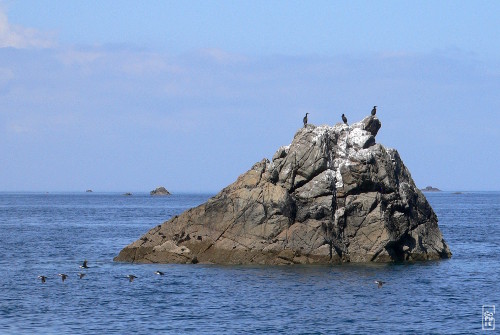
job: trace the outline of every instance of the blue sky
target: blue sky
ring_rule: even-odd
[[[279,147],[290,143],[306,111],[312,124],[336,124],[344,112],[353,123],[367,116],[373,105],[378,105],[382,127],[377,137],[377,142],[398,149],[419,188],[431,185],[447,190],[500,190],[500,133],[497,128],[500,123],[500,47],[498,43],[500,3],[494,1],[211,1],[0,1],[0,174],[0,191],[80,191],[90,188],[96,191],[149,191],[160,184],[175,192],[217,192],[264,157],[270,158]]]

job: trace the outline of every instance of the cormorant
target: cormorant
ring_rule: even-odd
[[[138,278],[136,276],[132,275],[127,275],[127,278],[129,278],[129,282],[131,282],[136,278]]]
[[[46,278],[48,277],[41,275],[37,277],[42,281],[40,282],[44,283],[46,282]]]
[[[306,116],[310,113],[306,113],[305,117],[303,119],[304,127],[306,127],[308,121],[308,117]]]
[[[346,116],[343,114],[342,115],[342,119],[345,124],[348,125]]]
[[[156,271],[155,274],[162,276],[164,275],[164,272],[158,271]]]
[[[60,273],[57,275],[61,276],[62,282],[63,282],[67,279],[68,275],[63,273]]]
[[[87,274],[84,273],[78,273],[79,279],[81,279]]]
[[[80,268],[86,268],[84,269],[88,268],[87,261],[88,260],[84,260],[82,265],[80,265]]]
[[[375,283],[376,283],[378,288],[380,288],[387,282],[376,280]]]
[[[371,115],[374,116],[375,116],[376,112],[376,107],[378,106],[374,106],[371,112]]]

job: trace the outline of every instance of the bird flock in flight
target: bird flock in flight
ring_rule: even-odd
[[[128,278],[129,282],[133,282],[138,277],[134,275],[130,274],[124,277]],[[38,279],[40,279],[41,283],[46,283],[47,279],[47,276],[42,275],[38,275]],[[378,280],[374,281],[376,282],[378,288],[382,288],[382,286],[387,283],[386,282]],[[68,277],[68,275],[63,273],[59,273],[58,276],[60,276],[63,283]],[[83,269],[88,269],[89,267],[87,264],[87,260],[84,260],[82,264],[83,265],[78,266]],[[82,272],[80,272],[76,275],[78,275],[79,279],[82,279],[86,274]],[[160,271],[155,271],[155,274],[160,276],[164,276],[164,272]]]
[[[87,260],[84,260],[82,264],[78,267],[82,269],[87,269],[89,268]],[[46,283],[48,277],[44,275],[40,275],[39,274],[38,279],[40,279],[41,283]],[[59,273],[58,276],[60,276],[63,283],[68,277],[68,275],[64,273]],[[129,279],[129,282],[133,282],[133,280],[137,278],[137,276],[130,274],[125,277]],[[80,278],[78,279],[83,279],[86,275],[86,273],[82,272],[80,272],[76,275]],[[164,275],[164,272],[160,271],[156,271],[155,274],[162,276]]]

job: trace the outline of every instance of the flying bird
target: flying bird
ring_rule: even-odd
[[[378,288],[380,288],[387,282],[376,280],[375,283],[376,283]]]
[[[371,115],[374,116],[375,116],[376,112],[376,107],[378,106],[374,106],[371,112]]]
[[[346,116],[343,114],[342,115],[342,119],[345,124],[348,125]]]
[[[68,275],[63,273],[60,273],[57,275],[61,276],[62,282],[63,282],[67,279]]]
[[[79,279],[81,279],[87,274],[84,273],[78,273]]]
[[[307,117],[309,113],[306,113],[306,114],[303,119],[304,126],[305,128],[308,122],[308,117]]]
[[[134,279],[137,278],[136,276],[132,275],[127,275],[127,277],[129,280],[129,282],[133,282]]]
[[[82,265],[78,266],[81,268],[86,268],[84,269],[88,268],[87,261],[88,260],[84,260]]]
[[[48,277],[41,275],[37,277],[39,278],[37,279],[40,279],[42,283],[45,283],[46,282],[46,278]]]
[[[156,271],[155,274],[162,276],[164,275],[164,272],[158,271]]]

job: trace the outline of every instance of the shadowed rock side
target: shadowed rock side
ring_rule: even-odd
[[[308,125],[298,131],[290,145],[279,149],[271,161],[265,159],[257,163],[234,182],[204,204],[189,210],[154,228],[120,252],[115,261],[176,263],[269,264],[408,261],[447,258],[452,255],[437,225],[437,217],[421,192],[416,186],[396,151],[375,143],[375,137],[382,124],[375,116],[370,116],[353,125],[337,124],[333,127]]]

